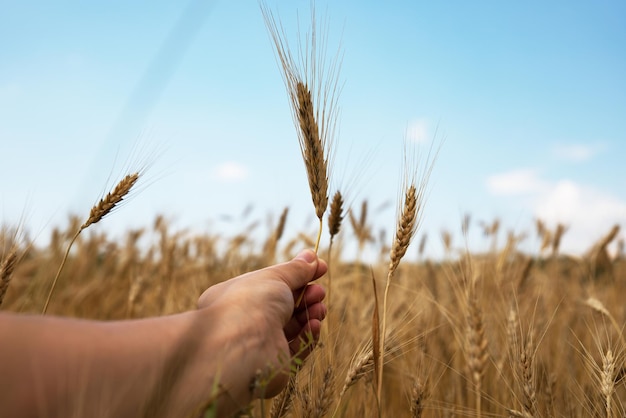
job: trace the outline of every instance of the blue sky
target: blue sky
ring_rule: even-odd
[[[622,2],[501,2],[363,2],[342,0],[317,3],[318,15],[328,17],[329,55],[341,45],[344,55],[340,76],[343,86],[332,185],[343,188],[353,206],[368,198],[373,208],[392,202],[385,210],[373,211],[375,229],[394,229],[394,207],[399,191],[404,137],[426,152],[432,139],[445,139],[431,179],[423,224],[430,253],[441,253],[440,230],[451,230],[456,246],[462,246],[460,227],[462,215],[469,212],[475,222],[468,246],[477,250],[488,247],[476,223],[500,218],[504,229],[531,233],[525,244],[532,250],[538,247],[532,224],[537,216],[553,227],[560,221],[570,227],[562,242],[564,250],[575,253],[586,249],[616,222],[626,228],[626,69],[626,5]],[[241,231],[247,224],[239,216],[247,205],[254,204],[252,217],[264,221],[289,205],[291,230],[315,231],[314,214],[285,90],[257,1],[147,2],[28,1],[3,3],[0,23],[0,217],[5,223],[16,224],[22,216],[31,234],[45,242],[50,226],[65,224],[68,213],[87,214],[93,203],[130,169],[151,163],[143,182],[128,203],[98,226],[114,232],[149,224],[157,213],[165,214],[176,226],[198,231]],[[309,22],[309,1],[267,1],[282,22],[291,43]]]

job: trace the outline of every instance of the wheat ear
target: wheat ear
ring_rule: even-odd
[[[287,415],[292,406],[293,395],[296,391],[296,375],[292,373],[289,375],[289,379],[286,387],[281,392],[278,396],[274,398],[270,411],[270,418],[281,418]]]
[[[276,251],[278,242],[282,237],[284,233],[289,208],[285,207],[282,212],[272,234],[268,238],[265,243],[263,249],[264,253],[267,254],[268,259],[275,263],[276,259]]]
[[[83,230],[98,222],[112,211],[118,205],[122,202],[124,198],[130,191],[133,186],[137,181],[140,173],[136,172],[126,176],[117,184],[115,188],[97,203],[93,206],[87,219],[79,228],[74,235],[69,243],[60,266],[55,276],[42,311],[42,315],[46,314],[48,307],[57,283],[58,279],[65,264],[72,246],[75,241]]]
[[[331,303],[331,269],[332,247],[335,236],[339,233],[343,219],[343,197],[340,191],[336,191],[331,201],[328,222],[330,241],[328,251],[328,273],[327,271],[328,279],[327,303],[329,307]]]
[[[261,8],[265,23],[273,42],[290,102],[294,122],[296,126],[301,153],[305,164],[312,199],[319,222],[318,233],[314,252],[318,251],[323,225],[323,218],[328,202],[329,164],[338,113],[337,101],[340,90],[338,75],[340,64],[340,54],[330,61],[325,58],[326,36],[318,37],[314,8],[311,13],[311,34],[306,36],[307,45],[300,45],[299,63],[293,58],[284,34],[266,5],[262,3]]]
[[[384,353],[384,349],[386,330],[386,317],[388,296],[391,280],[415,233],[418,223],[418,194],[415,185],[411,184],[406,190],[404,198],[404,202],[397,224],[396,232],[390,253],[390,261],[383,300],[382,321],[382,328],[380,334],[380,348],[378,355],[382,357]],[[382,367],[378,371],[377,382],[377,393],[379,404],[381,400],[382,378]],[[381,365],[384,359],[380,358],[377,360]]]
[[[0,265],[0,306],[1,306],[12,276],[15,266],[17,262],[17,254],[16,250],[11,250],[6,258],[2,262]]]
[[[369,346],[357,357],[353,361],[348,371],[342,388],[339,394],[339,403],[348,389],[355,384],[362,378],[373,370],[374,364],[373,360],[374,356],[373,350],[371,346]]]
[[[310,191],[319,225],[314,251],[318,253],[323,227],[323,218],[328,202],[329,164],[338,113],[337,100],[340,90],[337,77],[340,65],[339,54],[328,65],[324,53],[326,39],[322,36],[318,50],[318,37],[316,32],[315,11],[312,9],[311,35],[306,37],[309,44],[299,51],[300,62],[296,63],[290,51],[283,32],[279,31],[279,26],[266,5],[262,3],[261,8],[267,28],[273,41],[276,53],[282,72],[283,79],[289,96],[293,119],[296,126],[301,153],[305,164]],[[304,289],[296,300],[295,305],[299,306],[304,295]]]
[[[536,417],[538,411],[536,391],[534,356],[535,354],[532,334],[520,354],[519,364],[521,371],[522,383],[522,387],[524,395],[523,403],[523,411],[527,416]]]
[[[482,416],[482,380],[487,362],[488,358],[487,347],[488,342],[485,336],[485,331],[482,312],[479,305],[475,291],[475,282],[472,282],[467,293],[467,307],[468,311],[467,320],[467,326],[468,364],[475,389],[475,406],[476,412],[475,416],[479,418]]]
[[[619,336],[622,343],[623,347],[626,347],[626,340],[623,334],[623,330],[620,326],[617,321],[601,301],[593,297],[589,297],[584,303],[589,307],[595,311],[603,315],[610,320],[613,327]]]
[[[382,321],[379,356],[379,363],[384,364],[386,332],[388,295],[392,278],[401,260],[405,254],[421,222],[421,216],[425,198],[426,189],[439,149],[435,150],[435,155],[431,154],[433,142],[427,156],[418,187],[415,186],[413,174],[409,173],[411,161],[407,160],[408,154],[405,147],[405,178],[405,186],[403,205],[399,207],[395,237],[390,250],[390,259],[383,300]],[[377,383],[377,401],[380,406],[382,390],[383,368],[378,369]]]
[[[316,397],[313,401],[313,417],[321,417],[326,416],[332,406],[335,382],[335,378],[332,365],[329,365],[326,369],[316,395]]]
[[[135,173],[127,175],[116,185],[116,187],[96,204],[92,208],[88,218],[80,228],[80,230],[86,229],[89,226],[98,222],[113,210],[117,205],[123,201],[124,197],[128,194],[130,190],[137,181],[140,173],[136,172]]]
[[[613,411],[612,400],[615,390],[615,378],[616,364],[614,354],[610,348],[606,353],[601,355],[603,364],[602,370],[600,374],[600,390],[603,396],[606,415],[607,418],[613,418]]]
[[[424,409],[425,403],[429,395],[428,387],[427,382],[423,382],[421,379],[417,378],[414,382],[413,387],[411,393],[411,418],[420,418],[422,415]]]
[[[320,137],[318,126],[316,119],[310,89],[301,81],[296,82],[296,90],[298,106],[297,113],[299,126],[301,131],[300,144],[302,155],[304,160],[311,194],[317,217],[320,221],[320,226],[316,243],[315,251],[318,251],[322,227],[322,219],[328,205],[328,161],[324,154],[324,145]]]
[[[331,201],[329,217],[328,219],[329,233],[332,240],[339,233],[343,219],[343,197],[340,191],[336,191]]]
[[[398,220],[395,238],[390,253],[390,262],[388,270],[388,275],[393,276],[413,237],[417,226],[417,218],[418,200],[417,191],[415,185],[411,184],[408,188],[405,194],[404,204],[401,215]]]

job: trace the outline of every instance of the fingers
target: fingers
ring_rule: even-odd
[[[309,319],[314,319],[323,320],[326,315],[326,307],[321,303],[325,297],[325,291],[323,287],[316,284],[307,286],[304,290],[304,295],[302,301],[299,306],[295,308],[289,320],[285,325],[284,330],[288,340],[294,339]],[[303,291],[300,289],[293,293],[298,295]]]
[[[306,310],[304,310],[294,315],[294,317],[301,328],[305,326],[307,322],[314,320],[323,321],[327,314],[327,310],[325,305],[321,303],[317,303]]]
[[[237,280],[250,280],[253,278],[270,277],[281,281],[288,285],[289,289],[293,292],[297,289],[301,289],[310,282],[319,278],[325,274],[327,270],[327,264],[322,260],[311,250],[304,250],[296,257],[288,262],[268,267],[264,269],[250,272],[213,286],[207,289],[199,298],[197,304],[198,308],[202,308],[207,306],[225,290],[234,284]],[[298,296],[294,296],[294,300],[299,296],[300,292],[298,292]]]
[[[323,260],[319,259],[315,253],[310,250],[304,250],[295,258],[288,262],[267,268],[272,270],[274,275],[286,283],[292,291],[302,288],[311,281],[315,280],[324,275],[327,270],[327,265]]]
[[[288,341],[295,339],[307,325],[309,322],[314,320],[318,321],[322,321],[326,318],[327,311],[326,307],[322,303],[319,303],[309,306],[307,310],[303,310],[294,314],[294,315],[285,326],[284,329],[285,336]]]
[[[306,309],[306,307],[322,301],[325,297],[325,289],[321,286],[316,284],[312,285],[308,285],[303,289],[298,289],[293,292],[294,299],[299,298],[304,290],[304,294],[300,303],[295,309],[298,310]]]
[[[316,319],[312,319],[303,327],[297,337],[289,341],[289,347],[291,355],[300,359],[303,360],[308,356],[318,342],[321,329],[321,321]]]

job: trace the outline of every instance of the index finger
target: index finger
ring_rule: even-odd
[[[307,249],[303,251],[292,260],[275,266],[269,267],[269,269],[274,269],[276,277],[280,279],[286,283],[292,291],[302,288],[310,282],[319,278],[325,274],[328,268],[326,262],[319,258],[315,252]]]

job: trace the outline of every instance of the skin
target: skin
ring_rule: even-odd
[[[195,417],[208,407],[219,417],[227,417],[246,406],[255,398],[275,396],[286,384],[295,358],[303,359],[309,354],[318,338],[326,310],[322,302],[326,293],[320,285],[306,285],[324,275],[328,266],[311,251],[307,250],[291,261],[242,275],[209,288],[199,298],[197,310],[167,316],[138,320],[102,322],[53,317],[0,314],[0,411],[8,416],[31,417]],[[294,309],[294,302],[305,288],[303,302]]]

